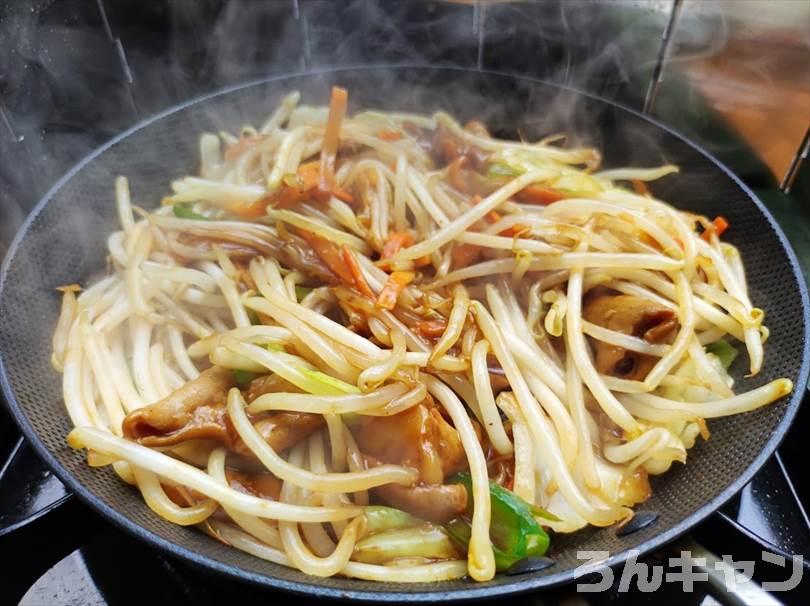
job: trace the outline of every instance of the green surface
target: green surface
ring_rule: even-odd
[[[784,231],[792,246],[799,260],[806,281],[810,284],[810,199],[800,190],[794,190],[793,195],[788,196],[775,189],[755,190],[757,195],[774,216]]]

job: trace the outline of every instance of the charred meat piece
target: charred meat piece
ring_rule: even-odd
[[[678,321],[673,311],[650,300],[631,295],[615,294],[611,291],[601,290],[587,297],[583,310],[583,316],[587,321],[611,330],[643,339],[650,343],[666,343],[671,341],[678,327]],[[624,349],[595,339],[590,339],[594,348],[596,369],[601,373],[631,380],[643,380],[659,358]]]
[[[310,245],[299,235],[286,231],[273,240],[263,240],[240,238],[237,234],[227,239],[223,233],[213,237],[205,235],[196,235],[180,234],[178,241],[184,245],[193,247],[202,252],[209,252],[215,244],[223,249],[232,260],[246,263],[255,257],[261,255],[278,259],[284,266],[300,271],[320,283],[334,284],[338,282],[336,276],[323,262]]]
[[[183,486],[179,486],[167,483],[162,483],[161,485],[168,498],[177,505],[181,507],[187,507],[204,500],[207,498],[205,495],[189,489]]]
[[[444,418],[430,399],[398,414],[387,417],[366,417],[359,429],[355,431],[355,438],[362,452],[387,463],[398,464],[415,468],[420,472],[420,481],[426,484],[441,484],[445,477],[466,467],[466,457],[458,433]]]
[[[336,284],[338,280],[334,274],[324,263],[309,244],[299,235],[287,232],[283,240],[279,240],[278,260],[285,266],[300,271],[310,277],[314,278],[317,283]]]
[[[464,512],[467,505],[467,492],[463,484],[433,485],[418,484],[411,486],[388,484],[372,489],[373,494],[392,507],[405,511],[421,519],[437,523],[445,523]],[[372,456],[364,454],[365,466],[369,468],[380,465],[384,462]]]
[[[414,138],[417,144],[432,157],[437,166],[442,167],[463,156],[468,156],[472,167],[479,171],[485,167],[488,156],[487,152],[471,145],[454,135],[445,126],[440,125],[433,131],[425,129],[411,122],[405,121],[402,128]],[[478,136],[489,136],[486,127],[479,121],[470,121],[465,125],[465,129]]]
[[[505,184],[503,180],[490,178],[479,172],[478,165],[471,161],[469,155],[463,155],[450,162],[447,168],[447,181],[456,191],[464,195],[473,196],[470,203],[475,204],[478,199],[489,195]]]
[[[433,145],[432,144],[432,133],[430,130],[423,128],[411,121],[403,121],[402,126],[404,131],[414,138],[418,146],[428,154],[432,154]]]
[[[504,371],[496,361],[493,361],[488,364],[489,376],[493,392],[497,395],[500,392],[510,388],[510,385]]]
[[[436,523],[443,524],[460,515],[465,511],[467,503],[467,492],[463,485],[459,484],[439,485],[420,485],[408,487],[394,484],[390,484],[374,488],[375,494],[392,507],[405,511],[421,519]]]
[[[234,374],[232,370],[215,366],[202,372],[199,377],[186,383],[163,399],[153,404],[137,410],[126,416],[122,424],[124,436],[147,445],[164,445],[161,440],[184,430],[191,433],[182,439],[214,437],[209,434],[219,432],[225,427],[222,418],[228,391],[234,384]],[[170,442],[174,444],[181,440]]]
[[[150,447],[172,446],[188,440],[199,439],[213,440],[244,456],[252,456],[228,421],[226,410],[227,392],[234,384],[233,370],[215,366],[205,371],[197,378],[188,382],[165,398],[153,404],[130,413],[123,421],[122,428],[125,437]],[[283,451],[309,436],[323,425],[322,416],[304,413],[284,412],[274,412],[257,416],[251,419],[256,429],[274,450]]]
[[[269,498],[275,500],[279,500],[282,485],[282,481],[275,476],[269,473],[251,473],[230,469],[226,469],[226,477],[230,487],[241,492],[262,498]]]
[[[492,459],[488,458],[488,472],[490,481],[500,485],[509,490],[512,490],[514,485],[514,458],[510,455],[506,457],[499,457]]]
[[[444,166],[462,157],[467,157],[472,168],[476,170],[481,170],[485,168],[487,160],[489,154],[458,137],[443,125],[439,125],[434,132],[431,149],[434,160],[439,166]],[[481,122],[469,122],[466,128],[475,134],[480,134],[481,127],[485,129]]]
[[[323,416],[315,414],[292,412],[274,412],[253,421],[254,426],[270,446],[277,452],[283,451],[297,444],[307,438],[324,425]],[[246,456],[252,456],[250,452],[236,436],[235,431],[231,431],[234,438],[232,449],[239,454]]]
[[[280,392],[300,392],[298,388],[276,374],[265,374],[251,380],[247,388],[243,391],[243,395],[247,403],[251,403],[258,397],[269,393]]]
[[[259,254],[256,248],[250,246],[250,245],[206,236],[181,233],[178,237],[178,242],[182,244],[196,249],[200,252],[210,252],[215,244],[228,254],[229,258],[236,260],[247,261],[253,258]]]

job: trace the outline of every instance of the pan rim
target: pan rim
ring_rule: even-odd
[[[790,268],[798,281],[804,325],[802,356],[797,379],[783,416],[760,452],[744,471],[720,494],[662,533],[648,539],[633,549],[624,549],[599,564],[612,567],[622,564],[634,553],[640,556],[672,541],[709,516],[744,487],[774,453],[796,415],[807,386],[810,363],[810,306],[807,287],[794,250],[774,217],[754,193],[727,167],[711,154],[672,128],[632,108],[571,87],[507,71],[479,70],[455,66],[439,66],[414,63],[396,63],[316,69],[275,75],[245,82],[199,96],[166,109],[132,126],[103,144],[78,162],[53,185],[26,217],[8,249],[0,271],[0,295],[5,287],[11,263],[34,220],[48,204],[55,193],[81,170],[114,145],[141,129],[190,106],[244,89],[284,80],[353,71],[411,70],[456,72],[508,78],[565,90],[612,106],[650,123],[689,146],[719,169],[750,198],[769,224],[786,253]],[[573,569],[545,576],[527,576],[502,585],[474,584],[462,589],[440,589],[413,591],[381,591],[373,588],[378,584],[369,582],[369,589],[343,589],[318,585],[316,576],[310,582],[293,581],[247,570],[197,553],[164,538],[138,524],[106,504],[74,477],[56,458],[41,440],[17,401],[6,372],[3,352],[0,350],[0,386],[13,419],[38,454],[59,479],[84,503],[119,528],[169,555],[235,579],[267,588],[274,588],[312,597],[354,600],[360,602],[424,602],[436,600],[465,601],[512,595],[571,582],[583,574]]]

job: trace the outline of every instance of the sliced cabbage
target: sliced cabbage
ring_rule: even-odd
[[[690,358],[679,367],[673,374],[677,376],[692,380],[695,384],[691,385],[680,384],[676,385],[668,385],[660,388],[659,393],[662,397],[685,402],[704,402],[722,399],[721,395],[716,393],[707,387],[709,383],[707,375],[710,371],[702,367]],[[719,358],[710,352],[707,357],[711,363],[715,372],[720,375],[729,387],[733,386],[733,381],[727,372]]]
[[[493,154],[490,158],[490,163],[487,175],[491,177],[507,177],[512,178],[529,171],[543,168],[556,170],[560,175],[548,180],[544,184],[571,197],[591,197],[606,190],[606,185],[597,178],[577,170],[562,167],[539,152],[534,152],[529,149],[521,149],[507,148]]]
[[[307,368],[301,368],[300,371],[309,381],[306,386],[300,385],[298,386],[315,395],[334,395],[356,393],[360,393],[360,389],[356,386],[348,383],[317,370],[311,370]]]
[[[244,204],[253,202],[268,193],[263,187],[255,185],[238,185],[194,177],[188,177],[172,182],[174,194],[164,199],[165,204],[174,204],[188,202],[206,201],[218,206],[235,203]]]
[[[602,502],[606,506],[620,505],[630,507],[647,499],[650,493],[648,481],[643,473],[626,474],[623,466],[617,466],[599,457],[595,457],[595,463],[596,471],[601,483],[598,502]]]
[[[363,539],[356,544],[352,557],[355,561],[373,564],[382,564],[400,558],[454,559],[458,557],[457,550],[443,529],[430,525],[420,527],[391,530],[377,533]]]
[[[373,534],[384,531],[414,527],[423,525],[424,521],[409,514],[401,510],[384,506],[367,506],[364,510],[364,515],[367,521],[367,525],[366,530],[367,534]]]
[[[588,525],[587,521],[574,511],[562,494],[557,490],[543,507],[559,519],[557,521],[543,520],[543,525],[552,529],[553,531],[561,533],[571,533],[581,529]]]
[[[720,339],[705,347],[707,354],[708,354],[717,358],[725,370],[729,368],[739,354],[738,350],[735,348],[724,339]]]

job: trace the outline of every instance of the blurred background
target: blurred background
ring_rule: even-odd
[[[680,132],[724,162],[754,190],[781,223],[810,278],[810,161],[802,162],[810,146],[810,0],[149,0],[14,0],[0,3],[0,261],[27,213],[67,170],[99,145],[142,120],[194,97],[267,76],[368,64],[445,65],[522,74],[570,86],[644,112]],[[76,603],[95,603],[84,592],[104,581],[107,591],[143,596],[145,589],[127,584],[109,555],[124,538],[74,502],[25,445],[0,407],[0,537],[9,533],[3,551],[17,554],[14,602],[27,592],[27,603],[49,603],[57,594]],[[791,439],[781,447],[786,465],[777,454],[736,501],[711,520],[708,536],[724,544],[755,535],[755,545],[779,545],[785,550],[810,549],[810,521],[800,503],[809,503],[803,439]],[[172,576],[159,587],[168,599],[206,604],[224,590],[173,573],[175,564],[132,544],[127,548],[145,556],[137,565],[144,575]],[[27,557],[26,549],[40,544],[47,536],[49,549]],[[83,582],[96,548],[94,582]],[[38,575],[71,551],[55,568],[57,575]],[[78,540],[69,528],[95,529]],[[807,427],[806,405],[795,425]],[[724,523],[737,532],[730,537],[719,531]]]
[[[432,0],[156,0],[135,3],[123,0],[35,0],[3,3],[0,18],[0,255],[29,209],[68,168],[104,141],[148,116],[199,95],[269,75],[355,65],[397,63],[438,64],[521,73],[569,85],[646,112],[678,130],[719,157],[764,197],[783,222],[795,244],[810,241],[807,223],[791,219],[808,214],[808,169],[798,158],[807,154],[810,119],[810,2],[806,0],[548,0],[544,1]],[[806,267],[810,267],[810,253],[797,245]],[[793,199],[780,196],[792,185]]]

